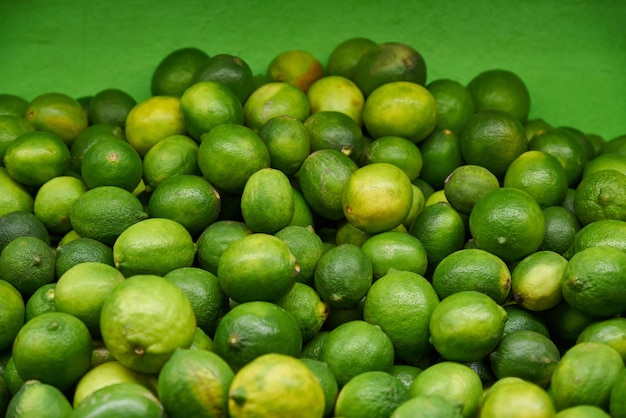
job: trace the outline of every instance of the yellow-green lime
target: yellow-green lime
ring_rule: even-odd
[[[274,303],[263,301],[253,301],[239,304],[226,313],[217,326],[214,337],[215,351],[222,358],[236,371],[263,354],[276,353],[297,357],[302,349],[302,334],[297,320],[283,308]]]
[[[344,244],[352,244],[356,245],[360,247],[365,241],[375,234],[370,234],[356,227],[345,219],[340,220],[335,231],[335,236],[333,241],[332,239],[333,244],[339,245]]]
[[[3,350],[11,346],[15,338],[25,321],[25,302],[23,297],[19,291],[12,285],[8,282],[4,280],[0,280],[0,292],[3,303],[0,307],[0,317],[2,325],[0,336],[0,350]]]
[[[26,381],[33,379],[49,384],[63,391],[70,388],[89,370],[92,351],[92,339],[86,326],[77,318],[69,314],[60,312],[47,312],[36,317],[27,322],[20,330],[15,339],[12,350],[12,356],[16,370],[20,377]]]
[[[556,411],[551,397],[546,390],[535,384],[519,378],[511,377],[498,380],[493,386],[488,389],[483,397],[482,405],[478,417],[481,418],[500,418],[504,417],[513,418],[555,418]]]
[[[481,166],[467,164],[455,168],[445,180],[443,189],[446,199],[455,210],[464,215],[469,215],[475,204],[486,194],[490,191],[500,187],[500,183],[497,177],[489,170]]]
[[[413,202],[410,210],[402,225],[406,230],[408,232],[419,214],[425,206],[425,198],[424,194],[420,188],[414,184],[412,184],[413,194]]]
[[[35,131],[34,127],[26,119],[21,116],[6,114],[0,114],[0,162],[4,157],[6,150],[10,143],[23,134]]]
[[[208,336],[203,330],[196,326],[196,331],[192,343],[188,349],[195,350],[204,350],[214,352],[214,343],[211,337]]]
[[[319,418],[323,416],[325,407],[324,391],[315,374],[303,363],[298,359],[280,353],[270,353],[258,357],[236,373],[229,390],[229,414],[231,418],[258,417],[270,416],[280,418],[295,416],[302,418]]]
[[[282,171],[285,175],[290,176],[294,174],[299,170],[302,163],[309,154],[311,150],[311,141],[307,130],[304,126],[303,122],[291,116],[285,115],[272,118],[263,124],[259,130],[258,134],[265,144],[270,154],[271,167]]]
[[[161,59],[155,68],[151,76],[150,92],[154,96],[168,96],[181,97],[184,92],[193,82],[194,75],[206,61],[209,57],[206,52],[199,48],[189,46],[176,49],[170,52]]]
[[[56,251],[47,243],[39,238],[31,236],[21,236],[10,241],[4,248],[0,254],[0,279],[4,280],[12,285],[26,298],[33,294],[38,288],[55,280]]]
[[[586,248],[599,246],[606,247],[611,247],[623,250],[626,250],[626,221],[609,219],[611,220],[605,220],[595,221],[580,228],[574,235],[571,244],[565,254],[568,259],[576,253]]]
[[[348,381],[340,390],[337,397],[334,411],[336,416],[341,416],[359,418],[377,418],[388,417],[400,404],[409,399],[409,395],[408,391],[401,382],[388,372],[382,371],[370,371],[359,374]]]
[[[569,187],[576,187],[581,177],[588,160],[586,150],[573,133],[564,128],[557,127],[548,129],[532,138],[528,141],[528,150],[539,150],[547,153],[557,158],[565,170]]]
[[[379,327],[362,320],[353,320],[344,323],[333,329],[326,339],[321,352],[321,360],[327,363],[336,379],[339,387],[343,387],[350,379],[362,373],[370,371],[389,371],[394,362],[394,349],[392,341],[386,333]]]
[[[466,362],[482,359],[495,349],[502,336],[507,316],[506,311],[491,298],[483,293],[475,291],[462,291],[453,294],[442,300],[435,308],[432,314],[429,325],[430,333],[430,341],[439,354],[446,360]]]
[[[186,134],[186,127],[185,122],[181,108],[181,101],[178,97],[160,96],[154,96],[138,102],[129,112],[125,124],[125,132],[127,141],[133,146],[143,158],[150,148],[162,140],[173,135],[181,135]]]
[[[314,55],[307,51],[296,49],[294,50],[288,50],[281,52],[272,59],[268,66],[267,74],[275,81],[280,82],[285,82],[298,88],[306,93],[314,82],[324,76],[324,69],[322,64]]]
[[[626,174],[614,169],[605,169],[590,174],[581,180],[576,189],[574,197],[574,206],[575,212],[582,225],[586,225],[592,222],[600,220],[613,219],[626,221],[626,200],[620,192],[626,185]]]
[[[319,260],[324,253],[324,247],[321,239],[312,226],[290,225],[281,229],[274,235],[285,242],[291,251],[295,256],[300,267],[300,271],[296,279],[300,283],[311,284],[315,270]]]
[[[436,396],[445,399],[451,403],[461,406],[461,413],[463,417],[474,417],[478,411],[483,392],[482,383],[477,373],[469,367],[463,364],[450,361],[442,361],[431,366],[423,370],[415,379],[409,390],[411,397],[426,396]]]
[[[244,125],[256,132],[269,120],[274,117],[286,115],[296,118],[297,120],[304,121],[309,115],[311,111],[311,107],[307,96],[305,92],[299,88],[287,82],[279,82],[273,81],[265,84],[256,89],[248,98],[243,106],[244,120]]]
[[[279,170],[271,168],[263,168],[252,174],[246,182],[241,197],[241,210],[244,221],[252,231],[272,234],[289,225],[294,214],[295,210],[292,185],[286,174]]]
[[[229,388],[234,376],[232,369],[224,360],[214,353],[206,351],[178,349],[165,364],[158,375],[158,398],[162,403],[167,414],[172,418],[183,417],[210,417],[219,418],[228,416],[228,398]]]
[[[511,281],[511,289],[514,300],[522,307],[531,311],[543,311],[551,308],[557,305],[562,299],[561,283],[564,271],[568,262],[562,255],[552,251],[545,250],[543,251],[538,251],[527,256],[518,262],[512,270]]]
[[[456,404],[445,399],[439,396],[419,396],[413,397],[404,402],[391,414],[391,418],[462,418],[461,409],[461,405]]]
[[[551,391],[555,406],[559,410],[578,405],[594,405],[606,410],[609,405],[611,390],[619,375],[624,369],[624,363],[619,353],[609,345],[593,342],[581,342],[568,349],[563,355],[552,376]]]
[[[324,393],[325,405],[323,417],[331,417],[339,389],[335,378],[327,364],[319,360],[308,358],[304,358],[300,357],[300,361],[306,365],[314,374],[317,378],[322,387]]]
[[[197,249],[196,260],[200,267],[216,275],[220,257],[228,246],[236,240],[252,233],[248,226],[244,223],[239,221],[225,220],[218,220],[207,227],[201,234],[196,242]]]
[[[102,363],[92,368],[78,381],[74,390],[72,401],[74,408],[77,408],[82,402],[86,398],[94,392],[104,387],[120,383],[135,383],[141,385],[154,392],[156,391],[156,378],[154,375],[144,374],[127,368],[117,361],[113,360]]]
[[[417,366],[406,364],[394,364],[389,372],[400,381],[407,389],[409,389],[414,380],[424,369]]]
[[[198,151],[198,165],[204,177],[219,190],[231,193],[241,193],[249,177],[257,171],[270,166],[270,155],[268,149],[262,139],[253,131],[245,126],[237,124],[225,123],[214,128],[203,136]]]
[[[195,260],[196,247],[192,237],[182,224],[170,219],[162,218],[150,218],[138,222],[125,229],[116,240],[113,246],[113,254],[115,266],[127,277],[138,274],[151,274],[162,276],[177,268],[190,267]]]
[[[65,174],[69,166],[70,156],[69,148],[57,135],[43,131],[36,131],[23,134],[10,143],[6,150],[3,161],[5,169],[11,177],[21,184],[28,186],[40,186],[55,177]]]
[[[311,286],[297,282],[288,293],[277,301],[276,304],[281,307],[294,317],[301,331],[303,342],[307,342],[313,338],[321,329],[328,315],[328,308],[319,295]]]
[[[143,158],[143,179],[149,192],[152,190],[161,182],[170,177],[181,174],[200,174],[198,163],[198,152],[199,144],[188,136],[184,135],[174,135],[160,141],[147,152]]]
[[[122,382],[106,386],[95,391],[85,398],[74,410],[72,414],[72,418],[87,418],[95,415],[122,416],[129,418],[143,418],[148,417],[161,418],[165,417],[164,409],[162,404],[152,392],[144,386],[140,384],[132,382]]]
[[[348,78],[338,75],[330,75],[319,79],[312,84],[307,93],[311,106],[311,113],[315,113],[325,111],[335,111],[343,113],[351,117],[358,126],[362,128],[362,118],[361,116],[365,100],[363,94],[356,84]]]
[[[373,140],[385,136],[400,136],[417,143],[421,142],[433,132],[436,124],[436,101],[432,94],[424,87],[416,83],[405,81],[393,81],[381,85],[371,92],[365,102],[362,114],[363,124]]]
[[[475,113],[476,107],[472,96],[468,89],[456,80],[442,78],[430,82],[426,87],[435,99],[436,103],[437,114],[436,129],[448,129],[457,133],[461,132],[465,124],[473,113]]]
[[[188,348],[193,340],[196,328],[196,321],[191,302],[176,285],[159,276],[149,275],[136,275],[127,278],[116,286],[113,291],[105,300],[101,310],[100,325],[102,339],[114,358],[123,365],[135,371],[146,373],[157,373],[178,348]]]
[[[453,252],[442,259],[435,268],[432,275],[432,285],[441,299],[460,291],[473,290],[489,295],[497,304],[503,304],[508,298],[511,288],[511,271],[505,262],[495,255],[484,250],[473,248],[465,248]]]
[[[518,377],[544,388],[549,385],[554,371],[561,358],[558,347],[546,336],[537,332],[525,330],[521,330],[509,334],[503,337],[495,350],[489,354],[489,364],[495,376],[499,379],[506,377]]]
[[[101,186],[89,190],[81,195],[70,210],[70,221],[73,228],[79,236],[95,239],[109,245],[113,245],[118,236],[131,225],[147,218],[142,202],[128,190],[114,186]]]
[[[404,271],[410,271],[423,276],[426,272],[428,262],[427,253],[421,242],[414,236],[405,232],[393,231],[386,231],[374,235],[367,239],[361,246],[362,251],[369,257],[372,263],[374,281],[388,273],[391,268]]]
[[[203,177],[193,174],[180,174],[167,178],[160,182],[150,195],[148,202],[148,210],[151,217],[165,218],[178,222],[194,237],[203,232],[205,228],[217,220],[221,207],[221,198],[219,192]]]
[[[355,305],[365,296],[373,281],[373,269],[371,260],[368,256],[360,247],[353,244],[341,244],[326,251],[319,260],[314,275],[314,287],[322,299],[329,307],[340,308],[349,308]]]
[[[51,179],[42,185],[38,190],[35,196],[34,203],[33,212],[44,224],[51,233],[60,234],[68,232],[72,229],[69,217],[71,208],[81,195],[88,190],[87,186],[81,179],[71,176],[60,176]]]
[[[626,155],[623,155],[615,153],[604,153],[588,161],[585,167],[583,172],[582,177],[583,178],[597,171],[605,169],[614,169],[626,174]]]
[[[620,317],[617,317],[596,321],[588,325],[578,336],[577,343],[586,342],[598,342],[606,344],[612,347],[619,352],[623,359],[626,359],[626,318]]]
[[[227,297],[220,287],[217,277],[212,273],[197,267],[183,267],[171,271],[164,276],[164,278],[176,285],[187,297],[191,303],[196,319],[196,325],[209,336],[213,335],[220,319],[229,310],[229,302]]]
[[[626,268],[626,253],[619,249],[608,247],[591,247],[575,253],[567,263],[562,273],[561,286],[563,297],[568,304],[587,315],[599,318],[617,315],[624,311],[626,303],[624,283],[626,279],[624,272]]]
[[[12,212],[21,212],[32,213],[34,209],[34,199],[27,187],[19,183],[9,175],[5,167],[0,167],[0,216],[3,216]]]
[[[377,43],[371,39],[363,37],[352,37],[341,42],[336,45],[331,52],[328,58],[326,67],[328,74],[342,76],[349,79],[353,79],[359,61],[362,56],[369,51],[377,47]]]
[[[555,418],[612,418],[603,409],[596,406],[590,405],[580,405],[564,409],[558,412]]]
[[[124,276],[115,268],[109,265],[97,262],[86,262],[74,266],[68,270],[59,278],[55,289],[54,300],[56,311],[68,313],[80,319],[87,327],[94,338],[100,336],[100,312],[104,301],[118,284],[124,280]]]
[[[363,318],[368,322],[381,328],[391,340],[394,347],[396,359],[413,365],[422,358],[428,349],[429,327],[430,319],[433,311],[440,301],[432,285],[422,276],[413,272],[390,269],[387,274],[378,279],[371,287],[367,293],[363,307]]]
[[[26,303],[25,320],[27,321],[45,312],[56,311],[54,296],[55,298],[56,281],[39,287],[28,299]]]
[[[24,383],[16,394],[11,399],[6,410],[6,417],[35,417],[45,411],[45,416],[51,418],[63,418],[72,415],[72,406],[63,392],[56,387],[36,380],[29,380]]]
[[[320,361],[321,357],[321,352],[325,344],[326,339],[330,333],[330,331],[326,329],[322,329],[311,339],[307,342],[302,344],[304,345],[300,354],[300,358],[314,359]]]
[[[368,164],[384,162],[396,165],[404,171],[411,181],[419,176],[422,168],[422,157],[419,146],[405,138],[397,136],[381,137],[369,143],[365,150],[364,157],[364,162]]]
[[[63,93],[51,92],[41,94],[31,100],[24,116],[33,126],[38,131],[49,132],[62,139],[65,144],[69,145],[88,125],[88,117],[83,108],[77,100]]]

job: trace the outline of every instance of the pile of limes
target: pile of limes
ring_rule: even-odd
[[[304,50],[285,51],[271,60],[266,71],[256,74],[241,57],[186,48],[173,51],[154,66],[150,97],[138,100],[113,87],[79,99],[53,91],[28,100],[11,94],[0,95],[0,416],[61,418],[128,417],[317,417],[384,418],[626,417],[626,134],[613,139],[529,117],[531,99],[522,77],[505,69],[487,69],[465,84],[448,78],[428,81],[424,57],[410,45],[353,37],[336,45],[325,64]]]

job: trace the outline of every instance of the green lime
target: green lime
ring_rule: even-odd
[[[448,129],[435,129],[426,139],[419,144],[420,151],[422,156],[422,168],[420,172],[420,176],[415,180],[421,180],[427,184],[432,188],[443,189],[445,180],[455,169],[463,164],[463,158],[461,153],[460,140],[460,135]]]
[[[161,182],[170,177],[181,174],[200,174],[200,170],[198,166],[198,154],[199,144],[188,136],[182,135],[174,135],[164,139],[155,145],[147,152],[143,158],[143,179],[149,192],[154,190]]]
[[[388,372],[382,371],[369,371],[360,374],[349,380],[340,390],[337,397],[334,411],[336,416],[342,416],[358,418],[376,418],[389,417],[394,410],[410,397],[408,391],[401,382]]]
[[[195,47],[183,47],[172,51],[163,57],[154,70],[151,77],[150,91],[153,96],[168,96],[181,97],[185,90],[193,84],[194,75],[206,61],[210,57],[202,50]]]
[[[69,145],[88,125],[88,119],[87,114],[77,100],[63,93],[50,92],[41,94],[31,100],[25,114],[26,119],[30,122],[37,131],[47,132],[59,137],[65,144]]]
[[[284,241],[295,256],[300,267],[300,271],[296,279],[300,283],[311,284],[319,260],[324,253],[324,247],[321,239],[311,225],[306,226],[290,225],[278,231],[275,236]]]
[[[376,280],[385,275],[391,269],[406,271],[410,271],[420,275],[425,275],[427,268],[427,253],[422,243],[414,236],[406,232],[392,231],[386,231],[374,235],[367,239],[361,246],[362,251],[369,257],[372,263],[373,273],[373,279]]]
[[[241,210],[244,221],[252,231],[263,233],[272,234],[289,225],[294,215],[295,209],[292,186],[286,174],[279,170],[271,168],[263,168],[252,174],[246,182],[241,197]]]
[[[201,234],[196,242],[197,250],[196,259],[200,267],[216,275],[219,261],[219,260],[226,249],[230,244],[243,237],[252,233],[248,226],[243,222],[228,220],[218,220],[207,227]]]
[[[467,84],[467,89],[473,97],[477,111],[481,111],[485,109],[504,111],[523,122],[527,119],[530,108],[530,95],[526,85],[519,75],[511,71],[502,69],[489,69],[478,74]]]
[[[38,288],[29,298],[26,304],[26,322],[33,318],[46,312],[56,311],[54,296],[55,297],[56,282],[53,282]]]
[[[59,278],[69,269],[78,264],[86,262],[97,262],[109,265],[114,266],[113,252],[112,248],[101,242],[91,238],[79,237],[78,238],[57,247],[56,266],[56,277]]]
[[[426,86],[435,99],[436,103],[437,115],[436,129],[448,129],[457,133],[461,132],[470,117],[476,110],[474,99],[468,88],[455,80],[443,78],[432,81]]]
[[[248,63],[241,58],[237,56],[229,54],[217,54],[206,59],[195,72],[193,78],[192,85],[202,81],[214,81],[224,85],[232,91],[242,104],[255,89],[253,73]]]
[[[51,418],[66,418],[72,414],[72,406],[63,392],[56,387],[36,380],[29,380],[22,385],[19,391],[11,398],[6,411],[6,417],[35,417],[45,411],[45,416]]]
[[[353,79],[358,64],[360,59],[363,55],[377,47],[377,43],[369,38],[361,37],[353,37],[345,40],[339,43],[334,47],[329,56],[327,62],[327,72],[331,75],[336,75],[345,77],[348,79]]]
[[[265,84],[254,90],[243,105],[244,123],[247,127],[256,132],[269,120],[275,117],[287,115],[303,122],[309,115],[311,111],[310,103],[305,92],[296,86],[286,82],[279,82],[273,81]]]
[[[121,89],[109,88],[96,93],[90,100],[88,108],[88,117],[90,125],[99,124],[104,124],[114,126],[124,127],[128,113],[137,103],[135,99],[129,94]]]
[[[19,331],[22,327],[25,321],[25,304],[24,299],[20,292],[12,285],[8,282],[4,280],[0,280],[0,293],[2,296],[3,303],[0,307],[0,318],[2,321],[2,326],[0,336],[0,351],[10,347]]]
[[[39,238],[30,236],[21,236],[9,242],[0,254],[0,278],[8,282],[12,285],[26,298],[33,294],[37,289],[43,285],[53,282],[55,278],[56,252],[49,244]]]
[[[258,134],[265,144],[270,154],[271,167],[282,171],[285,175],[290,176],[294,174],[299,170],[302,163],[309,154],[311,150],[311,142],[308,132],[303,123],[303,122],[291,116],[286,115],[274,117],[270,119],[261,126]]]

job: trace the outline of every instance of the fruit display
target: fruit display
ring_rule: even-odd
[[[467,83],[448,78],[430,79],[427,59],[411,44],[354,37],[338,41],[324,62],[306,50],[290,49],[268,58],[266,72],[255,73],[245,59],[228,50],[213,54],[194,47],[177,48],[155,61],[146,99],[112,86],[79,98],[60,92],[43,92],[32,100],[0,91],[0,417],[94,418],[115,416],[132,417],[404,418],[409,417],[513,418],[626,417],[626,134],[613,138],[531,117],[532,95],[520,74],[506,68],[484,68]]]

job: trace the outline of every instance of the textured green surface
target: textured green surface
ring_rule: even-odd
[[[77,97],[94,94],[105,88],[121,88],[140,101],[148,96],[152,70],[165,55],[176,48],[194,45],[210,54],[228,53],[240,56],[257,72],[265,72],[272,58],[286,49],[306,49],[324,62],[337,44],[350,37],[363,36],[378,42],[395,41],[408,43],[422,53],[428,66],[428,82],[438,78],[452,78],[465,84],[481,70],[503,68],[517,72],[526,82],[531,93],[531,118],[541,117],[555,126],[570,126],[611,139],[626,132],[626,3],[622,0],[536,0],[514,1],[393,0],[381,1],[369,0],[351,1],[331,0],[282,2],[267,0],[246,1],[182,0],[178,1],[0,0],[0,92],[16,94],[30,100],[40,93],[58,91]]]

